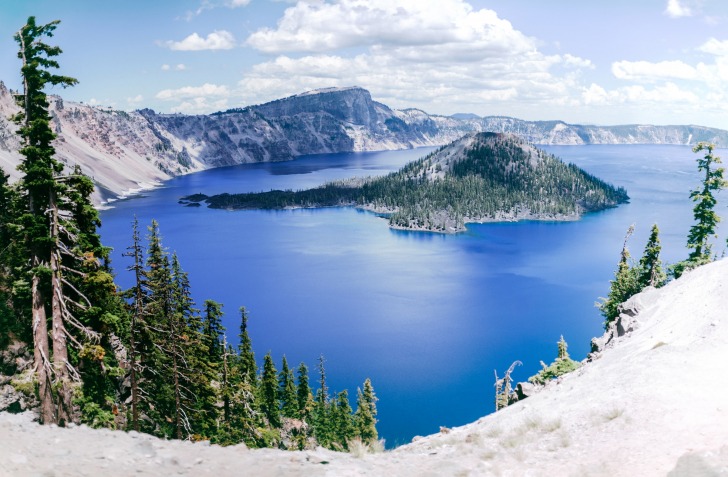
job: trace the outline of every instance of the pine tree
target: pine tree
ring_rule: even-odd
[[[34,361],[39,390],[41,423],[52,423],[64,418],[65,410],[58,410],[52,394],[53,373],[62,369],[52,367],[48,336],[46,308],[48,298],[44,282],[49,278],[50,258],[54,251],[50,218],[46,211],[50,210],[58,193],[58,185],[54,177],[62,171],[62,165],[54,159],[55,151],[51,142],[55,137],[49,125],[48,102],[43,90],[47,84],[70,86],[76,83],[76,79],[52,74],[48,69],[60,66],[53,58],[61,53],[60,48],[47,45],[40,40],[44,37],[50,37],[60,21],[55,21],[45,25],[37,25],[34,17],[29,17],[26,24],[14,36],[20,47],[18,57],[22,60],[23,94],[15,97],[22,110],[13,120],[21,124],[19,131],[24,143],[20,153],[25,157],[19,168],[25,174],[22,187],[27,203],[27,208],[20,220],[26,232],[26,245],[30,254],[30,268],[32,303],[32,324],[34,343]],[[68,390],[64,381],[62,393]],[[67,404],[67,395],[60,399]],[[61,376],[65,381],[65,373]]]
[[[22,270],[27,259],[23,253],[21,229],[18,224],[21,200],[16,187],[10,186],[7,176],[0,167],[0,331],[0,349],[4,348],[11,334],[26,342],[30,342],[32,338],[31,328],[27,324],[26,316],[30,315],[29,302],[29,288],[23,275],[18,274],[18,270]]]
[[[326,381],[326,375],[324,365],[324,357],[320,355],[318,364],[319,374],[319,388],[316,392],[314,401],[313,414],[313,434],[319,444],[325,447],[329,447],[333,439],[333,431],[331,423],[331,414],[329,393]]]
[[[363,390],[357,389],[357,409],[354,416],[358,435],[364,443],[371,444],[377,441],[378,437],[376,426],[377,421],[376,417],[377,413],[376,404],[377,399],[374,393],[373,387],[369,378],[364,381]]]
[[[205,314],[204,312],[204,341],[207,348],[208,355],[210,362],[216,364],[220,362],[225,348],[222,343],[221,338],[225,331],[225,327],[222,324],[222,315],[223,317],[222,304],[207,299],[204,303]]]
[[[255,388],[256,386],[256,372],[257,366],[255,361],[255,357],[252,346],[252,341],[247,330],[248,322],[248,316],[246,308],[243,305],[240,309],[241,317],[239,352],[240,366],[240,371],[245,379]]]
[[[103,376],[106,343],[101,342],[101,335],[91,327],[102,328],[109,334],[119,323],[118,317],[104,309],[110,305],[121,306],[115,299],[113,280],[105,263],[109,251],[101,245],[96,229],[99,225],[98,214],[88,201],[94,185],[76,168],[70,176],[62,176],[63,165],[56,160],[52,140],[56,137],[51,129],[47,97],[43,90],[48,85],[72,86],[77,82],[74,78],[53,74],[50,70],[60,67],[54,58],[61,53],[61,48],[43,43],[43,37],[52,37],[59,21],[37,26],[34,16],[29,18],[27,23],[14,35],[19,47],[18,57],[22,60],[23,93],[15,96],[21,110],[13,119],[20,124],[19,133],[24,142],[20,152],[24,157],[19,168],[24,174],[21,184],[24,203],[18,222],[25,232],[24,246],[30,259],[29,268],[34,357],[41,407],[40,418],[43,423],[55,422],[61,425],[77,419],[72,402],[77,382],[81,380],[76,359],[86,359],[93,367],[94,379],[105,380]],[[52,351],[48,344],[47,309],[51,311]],[[78,355],[69,354],[70,344],[78,351]]]
[[[686,271],[708,262],[711,258],[711,246],[709,242],[710,237],[715,235],[715,230],[720,219],[714,209],[717,202],[714,193],[725,187],[726,182],[723,178],[724,172],[722,167],[713,167],[721,162],[720,158],[713,154],[715,145],[701,142],[692,149],[696,153],[705,151],[704,156],[697,159],[699,171],[703,173],[702,187],[691,191],[690,197],[692,201],[696,203],[693,209],[695,224],[690,229],[687,242],[687,247],[692,250],[687,260],[678,263],[673,266],[672,272],[677,279]]]
[[[628,240],[634,231],[634,224],[629,227],[625,237],[620,259],[614,280],[611,281],[610,291],[607,298],[597,305],[605,319],[604,325],[607,329],[609,324],[619,316],[619,305],[641,290],[638,279],[639,269],[630,265],[630,255],[627,245]]]
[[[131,301],[130,306],[130,320],[128,328],[128,337],[129,347],[128,351],[131,399],[131,428],[139,432],[140,394],[140,367],[143,363],[141,357],[144,352],[141,337],[145,334],[144,319],[147,292],[146,277],[144,266],[143,250],[139,233],[137,217],[135,215],[132,227],[132,245],[128,247],[124,256],[131,257],[133,262],[126,270],[134,272],[134,286],[126,294]]]
[[[279,398],[281,405],[281,415],[288,418],[293,418],[297,417],[298,411],[296,389],[293,372],[289,367],[285,354],[282,360],[282,367],[279,376]]]
[[[298,380],[296,393],[297,405],[297,415],[302,421],[310,422],[311,413],[313,408],[313,398],[311,389],[309,383],[308,369],[305,363],[301,362],[297,370],[297,376]]]
[[[334,434],[334,441],[344,450],[348,450],[348,443],[354,438],[357,433],[355,426],[351,408],[348,397],[348,391],[344,390],[339,393],[332,411],[332,422]]]
[[[270,352],[265,355],[262,375],[260,383],[260,396],[261,400],[260,407],[263,414],[272,428],[276,428],[280,427],[280,402],[278,398],[278,382],[277,371],[273,362]]]
[[[658,225],[654,224],[643,254],[639,264],[639,273],[638,284],[641,289],[648,286],[659,287],[665,284],[667,278],[662,266],[660,258],[661,247],[660,242]]]
[[[529,377],[528,381],[535,384],[542,385],[553,379],[573,371],[579,368],[581,364],[571,359],[567,350],[569,346],[562,335],[560,339],[557,343],[558,350],[556,359],[548,366],[541,360],[542,370],[534,376]]]

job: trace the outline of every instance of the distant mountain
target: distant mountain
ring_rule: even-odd
[[[654,126],[636,125],[607,127],[572,125],[559,121],[527,121],[506,117],[482,117],[464,114],[449,116],[431,115],[419,109],[394,110],[372,99],[369,92],[358,87],[315,90],[264,104],[204,115],[159,114],[148,109],[128,113],[64,101],[58,96],[51,96],[50,112],[58,138],[56,143],[59,159],[69,165],[78,164],[98,184],[94,200],[98,203],[141,189],[150,187],[174,176],[208,168],[253,162],[289,160],[300,155],[337,152],[403,149],[447,144],[471,132],[489,131],[517,134],[534,144],[693,144],[699,141],[708,141],[728,147],[728,131],[697,126]],[[18,110],[8,89],[0,81],[0,166],[15,179],[19,176],[15,168],[20,161],[19,142],[14,125],[6,119]]]
[[[451,118],[459,120],[475,120],[482,119],[481,117],[475,114],[471,113],[457,113],[449,116],[451,117]]]
[[[472,222],[530,220],[575,220],[583,213],[613,207],[629,199],[624,189],[617,189],[590,175],[573,165],[567,165],[558,159],[511,134],[482,132],[469,134],[423,158],[408,164],[398,171],[383,177],[340,181],[303,191],[272,191],[260,193],[222,194],[208,197],[199,193],[185,198],[182,203],[189,206],[205,201],[213,208],[236,209],[279,209],[295,207],[353,206],[388,214],[391,227],[412,230],[422,230],[451,233],[465,230],[465,223]]]

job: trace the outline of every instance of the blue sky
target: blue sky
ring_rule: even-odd
[[[51,42],[62,47],[61,72],[81,80],[78,86],[59,93],[66,99],[126,110],[148,107],[160,112],[205,113],[259,103],[321,87],[359,85],[369,90],[375,99],[395,108],[417,107],[433,114],[469,112],[481,115],[506,115],[535,120],[560,119],[568,122],[602,124],[650,123],[655,124],[698,124],[728,129],[728,2],[719,0],[310,0],[0,0],[0,79],[16,90],[20,84],[13,33],[33,14],[41,23],[60,18],[62,22]]]

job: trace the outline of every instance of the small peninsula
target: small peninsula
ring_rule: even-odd
[[[388,216],[391,228],[453,233],[465,230],[465,224],[475,222],[530,220],[576,220],[584,213],[609,208],[628,201],[629,197],[623,188],[616,188],[589,174],[572,164],[566,164],[554,156],[510,134],[484,132],[469,134],[404,167],[398,171],[382,177],[353,179],[328,183],[313,189],[294,191],[273,190],[259,193],[225,194],[210,196],[197,194],[183,198],[181,203],[188,204],[204,201],[213,209],[273,209],[354,206]]]

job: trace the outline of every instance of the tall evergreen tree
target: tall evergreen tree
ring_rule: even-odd
[[[221,339],[225,331],[225,327],[222,324],[222,318],[223,314],[222,307],[223,305],[213,300],[206,300],[204,303],[204,319],[203,323],[204,335],[204,342],[207,349],[209,361],[214,364],[220,363],[225,349]]]
[[[147,292],[146,273],[144,266],[143,249],[139,233],[138,220],[135,215],[132,226],[132,244],[123,255],[132,258],[132,264],[126,268],[134,273],[134,284],[131,289],[127,291],[127,295],[131,302],[129,315],[128,338],[129,347],[128,352],[131,400],[131,428],[139,432],[140,394],[140,367],[143,363],[142,359],[144,344],[142,338],[148,330],[144,326],[145,322],[144,318]],[[146,340],[147,347],[152,344]]]
[[[302,420],[310,422],[310,418],[313,407],[313,398],[311,389],[309,383],[308,369],[305,363],[301,362],[297,370],[297,378],[298,380],[296,393],[297,403],[297,416]]]
[[[279,377],[279,398],[281,405],[281,413],[283,417],[292,418],[298,417],[298,412],[296,389],[293,372],[289,367],[285,354],[282,360],[282,365]]]
[[[354,419],[348,397],[348,391],[344,390],[339,393],[332,411],[332,421],[334,436],[334,441],[338,443],[343,450],[348,450],[348,443],[354,438],[357,433],[354,423]]]
[[[91,362],[104,360],[105,351],[99,344],[101,337],[92,327],[108,332],[118,325],[118,318],[104,308],[114,303],[114,285],[107,267],[103,264],[108,256],[108,249],[103,248],[95,228],[99,226],[98,215],[88,200],[94,186],[77,168],[69,176],[62,176],[63,165],[56,160],[52,140],[56,137],[50,127],[49,103],[43,90],[48,85],[72,86],[77,82],[74,78],[53,74],[51,70],[60,67],[54,58],[61,53],[61,49],[43,42],[44,37],[52,37],[59,21],[38,25],[32,16],[14,36],[19,46],[18,58],[22,60],[23,92],[15,97],[22,110],[15,117],[23,143],[20,153],[25,157],[18,168],[25,174],[20,182],[24,205],[18,221],[25,233],[24,246],[30,259],[27,270],[30,286],[35,368],[41,405],[40,418],[43,423],[55,422],[62,425],[77,418],[72,403],[75,386],[72,382],[81,380],[76,361],[78,356],[69,354],[69,344],[79,350],[79,356],[92,357]],[[52,350],[48,341],[47,309],[51,314]]]
[[[611,282],[610,291],[607,298],[597,305],[605,319],[604,325],[607,329],[609,324],[619,316],[619,305],[640,291],[638,279],[638,268],[630,266],[630,254],[626,244],[634,231],[634,225],[631,225],[626,234],[617,271],[615,273],[615,277]]]
[[[358,435],[365,443],[370,444],[378,440],[378,436],[376,425],[377,421],[376,416],[377,415],[376,402],[378,399],[375,395],[370,379],[368,378],[364,381],[363,389],[357,389],[357,409],[355,415],[355,419]]]
[[[696,224],[691,227],[689,233],[687,247],[692,250],[687,260],[696,264],[704,263],[710,259],[711,252],[710,237],[715,235],[715,230],[720,219],[714,209],[717,202],[714,193],[725,187],[726,183],[723,177],[724,168],[715,166],[721,163],[721,159],[713,154],[715,145],[701,142],[692,149],[696,153],[705,151],[704,156],[697,159],[698,169],[704,176],[700,188],[691,191],[690,197],[695,204],[693,211]]]
[[[659,236],[659,230],[657,224],[654,224],[643,254],[639,264],[639,273],[638,284],[641,289],[648,286],[660,287],[664,284],[667,278],[660,259],[661,248]]]
[[[42,42],[43,37],[52,37],[59,21],[54,21],[44,25],[37,25],[34,17],[29,17],[27,23],[13,36],[19,45],[18,58],[22,60],[23,93],[15,97],[22,110],[13,118],[21,125],[19,133],[23,140],[23,146],[20,151],[24,158],[19,168],[24,174],[22,187],[27,207],[20,220],[26,233],[26,244],[30,257],[30,276],[32,300],[32,324],[34,343],[34,361],[39,389],[40,407],[40,422],[45,423],[60,422],[66,418],[68,402],[67,375],[61,366],[52,366],[49,346],[46,307],[49,302],[49,293],[53,293],[44,282],[50,279],[51,256],[55,256],[55,237],[51,229],[51,216],[46,212],[54,210],[60,187],[55,178],[64,168],[54,157],[55,151],[51,143],[55,136],[51,130],[47,97],[43,90],[47,84],[69,86],[76,84],[76,79],[51,73],[50,69],[60,67],[54,58],[61,53],[61,49]],[[55,380],[62,379],[60,405],[54,403],[53,390],[54,373],[61,373]],[[60,340],[65,327],[61,325],[54,337]],[[58,359],[63,359],[66,353],[62,352]]]
[[[240,309],[241,317],[239,352],[240,371],[245,379],[255,388],[256,380],[256,374],[257,366],[255,361],[255,357],[252,346],[252,341],[248,332],[248,314],[246,309],[243,305]]]
[[[271,427],[276,428],[280,427],[280,402],[278,398],[278,378],[276,369],[270,351],[265,355],[262,375],[260,383],[260,399],[261,397],[260,409]]]
[[[319,388],[316,392],[314,400],[312,420],[314,435],[319,444],[325,447],[329,447],[334,438],[333,428],[331,420],[331,407],[328,386],[327,386],[323,355],[321,355],[318,362],[319,378]]]
[[[6,332],[0,335],[0,350],[4,347],[11,334],[26,342],[30,342],[32,338],[30,326],[28,326],[26,316],[30,314],[28,307],[30,300],[26,298],[29,291],[23,276],[18,274],[27,260],[22,250],[22,238],[18,220],[20,212],[20,199],[17,189],[9,184],[8,177],[0,167],[0,328]]]

